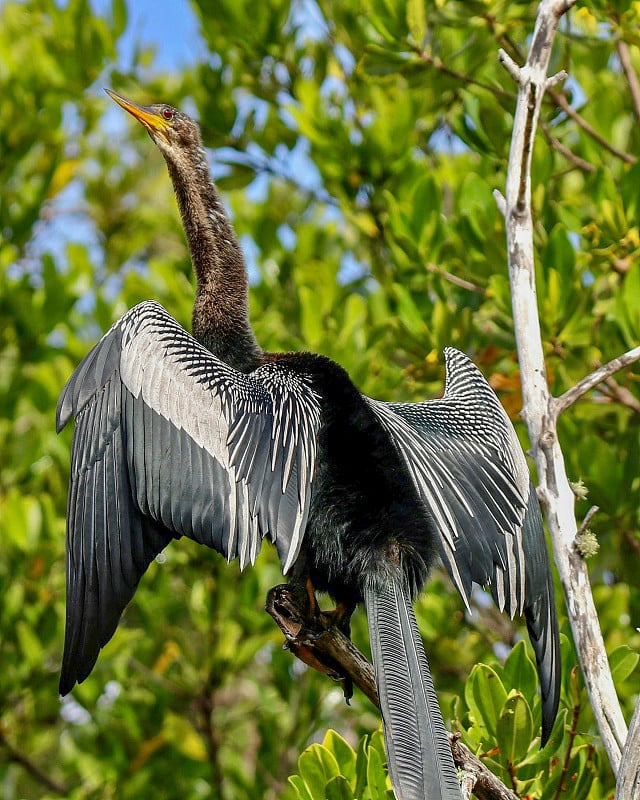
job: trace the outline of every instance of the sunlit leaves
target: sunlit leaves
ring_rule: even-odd
[[[384,765],[384,751],[380,732],[362,739],[356,753],[342,737],[333,730],[329,730],[321,744],[314,744],[302,753],[298,761],[298,773],[288,778],[293,791],[286,796],[300,800],[390,800],[393,796]]]
[[[0,32],[0,489],[0,694],[3,734],[66,787],[70,798],[148,796],[150,786],[170,797],[265,797],[388,798],[382,737],[362,738],[379,726],[379,715],[357,693],[351,709],[326,679],[298,668],[263,609],[265,592],[283,578],[273,550],[265,545],[256,568],[243,574],[190,542],[174,542],[146,574],[117,634],[103,652],[91,678],[61,707],[56,694],[64,623],[64,513],[71,429],[56,437],[53,418],[60,387],[90,346],[125,309],[148,297],[158,299],[183,323],[189,325],[194,278],[164,162],[144,131],[127,117],[105,131],[101,121],[110,102],[95,90],[106,67],[110,84],[144,103],[160,99],[196,111],[236,227],[248,249],[253,324],[265,349],[320,351],[342,363],[362,390],[380,399],[423,400],[442,391],[442,347],[452,343],[473,355],[517,422],[520,403],[502,219],[493,192],[503,190],[516,90],[495,56],[501,46],[522,64],[536,4],[478,0],[348,0],[194,3],[202,39],[194,68],[167,75],[155,69],[152,54],[137,47],[125,72],[112,69],[121,35],[134,16],[133,4],[114,0],[97,16],[86,0],[58,3],[30,0],[2,4]],[[552,62],[572,79],[556,89],[580,116],[578,121],[547,97],[532,157],[538,294],[548,375],[557,396],[599,364],[640,341],[640,167],[640,131],[616,52],[616,40],[627,42],[637,63],[639,4],[596,1],[575,11],[558,34]],[[537,676],[520,628],[478,603],[470,616],[439,572],[416,607],[445,717],[506,781],[524,796],[602,800],[612,794],[613,779],[599,748],[570,645],[563,642],[563,707],[547,747],[539,750],[540,708]],[[640,516],[638,373],[634,367],[587,396],[560,419],[560,437],[571,475],[589,487],[589,500],[578,505],[579,518],[596,502],[601,509],[591,522],[602,547],[589,566],[619,695],[627,715],[638,692],[637,569]],[[47,791],[18,764],[2,764],[5,794],[35,799]],[[366,649],[366,626],[361,612],[354,617],[355,641]],[[592,126],[617,152],[595,140],[582,120]],[[504,660],[504,642],[517,640],[511,653]]]

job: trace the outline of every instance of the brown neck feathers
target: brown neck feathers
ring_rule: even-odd
[[[248,284],[244,258],[238,241],[211,178],[204,149],[199,146],[196,151],[176,160],[167,162],[181,214],[197,281],[197,288],[192,321],[192,327],[195,338],[223,361],[243,371],[249,371],[258,366],[261,352],[250,325],[248,303]]]

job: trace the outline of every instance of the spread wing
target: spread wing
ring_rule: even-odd
[[[75,416],[67,522],[67,620],[60,690],[63,695],[90,673],[100,650],[113,635],[119,619],[147,566],[172,538],[184,535],[221,552],[229,560],[238,558],[242,567],[256,559],[263,536],[274,540],[286,572],[298,554],[308,514],[320,416],[319,402],[307,378],[276,362],[247,375],[230,368],[198,344],[158,303],[144,302],[131,310],[109,330],[74,372],[61,394],[57,414],[58,431]]]
[[[523,453],[512,425],[495,394],[480,372],[465,355],[451,347],[445,350],[446,366],[446,387],[442,399],[413,404],[369,402],[398,448],[405,461],[419,495],[434,518],[438,530],[441,558],[468,606],[473,582],[490,586],[496,604],[511,615],[524,614],[536,656],[543,700],[543,740],[548,737],[556,714],[559,698],[560,662],[558,632],[552,578],[539,507]]]

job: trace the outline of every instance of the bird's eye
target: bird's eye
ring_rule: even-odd
[[[163,109],[162,114],[165,120],[169,121],[173,119],[174,113],[172,110],[168,109]]]

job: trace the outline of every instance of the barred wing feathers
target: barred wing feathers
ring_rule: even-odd
[[[90,673],[99,651],[113,635],[119,619],[149,563],[173,537],[184,535],[221,552],[229,560],[238,558],[242,567],[255,560],[264,535],[274,540],[286,572],[297,557],[308,514],[320,415],[319,402],[306,377],[276,363],[268,364],[248,375],[233,370],[204,349],[157,303],[145,302],[132,309],[108,331],[75,371],[60,396],[57,417],[58,431],[75,415],[67,525],[67,621],[61,687],[63,695]]]
[[[442,399],[413,404],[369,402],[403,457],[418,493],[433,517],[439,533],[439,546],[442,559],[465,602],[469,606],[472,584],[489,585],[497,606],[511,615],[524,614],[536,656],[543,699],[543,741],[548,737],[555,717],[559,698],[560,657],[552,578],[539,507],[522,450],[512,425],[495,394],[480,372],[464,354],[452,348],[445,348],[446,386]]]

